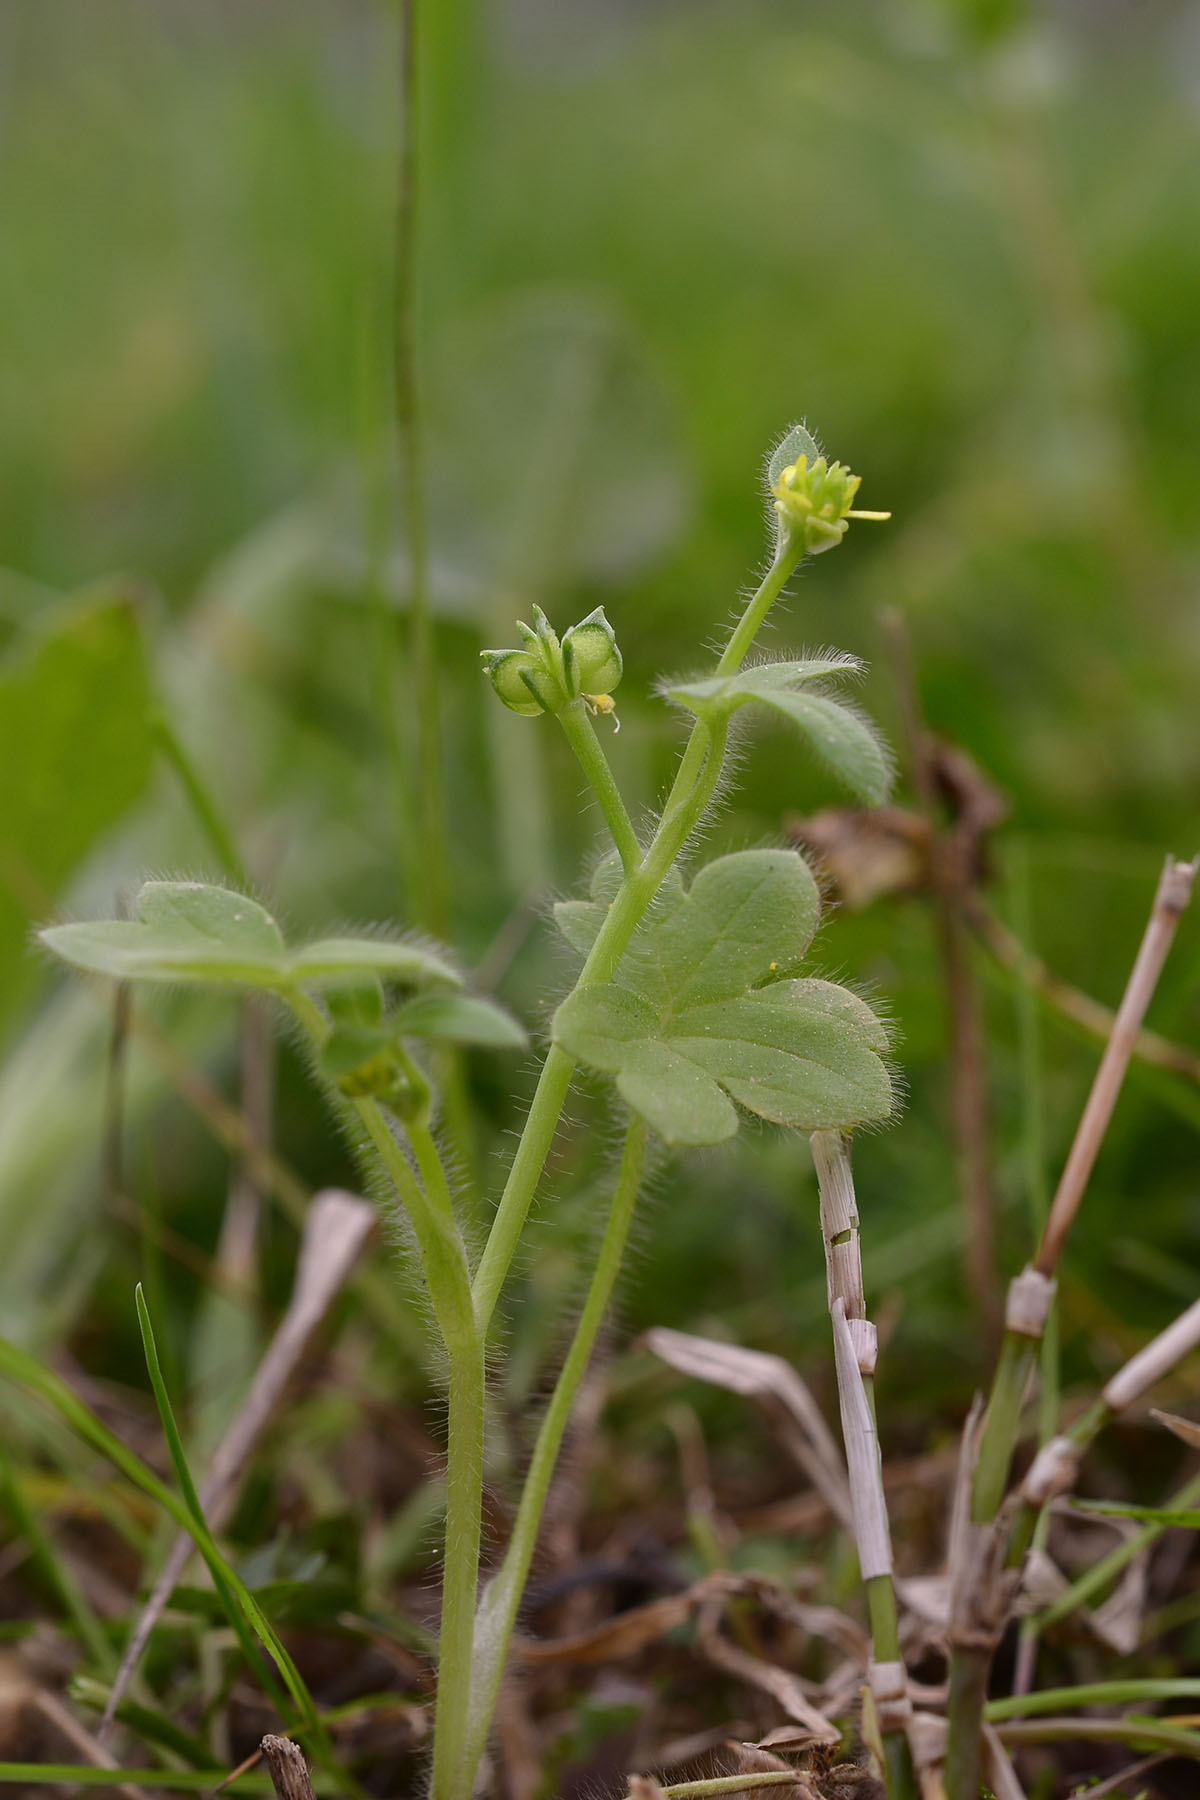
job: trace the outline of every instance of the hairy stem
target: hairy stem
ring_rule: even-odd
[[[404,1122],[418,1169],[415,1173],[375,1099],[363,1098],[351,1102],[412,1224],[426,1287],[448,1360],[448,1421],[443,1585],[432,1793],[441,1800],[461,1791],[458,1784],[469,1717],[480,1545],[486,1414],[486,1372],[483,1331],[477,1328],[467,1253],[446,1176],[433,1135],[421,1117]],[[328,1033],[328,1024],[316,1004],[299,989],[288,1000],[318,1046]]]
[[[628,1126],[616,1191],[589,1290],[568,1352],[538,1434],[511,1538],[501,1567],[486,1589],[480,1604],[476,1632],[477,1654],[465,1777],[472,1778],[486,1742],[520,1601],[535,1551],[543,1513],[563,1438],[610,1300],[626,1244],[640,1186],[648,1132],[645,1123],[635,1116]]]
[[[699,719],[693,727],[653,840],[638,866],[627,876],[578,979],[577,986],[609,979],[688,837],[699,822],[717,789],[727,743],[727,726],[711,728]],[[474,1281],[476,1315],[481,1331],[486,1333],[518,1244],[569,1088],[575,1060],[557,1046],[551,1045]],[[718,666],[721,674],[733,673],[744,662],[760,626],[800,560],[797,548],[786,544],[748,605]]]
[[[742,666],[770,609],[801,559],[802,550],[799,538],[785,538],[757,591],[749,602],[719,662],[717,673],[723,675],[734,673]]]

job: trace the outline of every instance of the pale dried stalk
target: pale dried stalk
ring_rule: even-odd
[[[1003,1744],[991,1726],[985,1724],[983,1728],[985,1775],[996,1800],[1028,1800]]]
[[[1168,856],[1157,890],[1153,910],[1053,1202],[1034,1266],[1045,1275],[1054,1274],[1104,1137],[1148,1007],[1200,865],[1200,858],[1183,864]]]
[[[1127,1410],[1200,1343],[1200,1301],[1196,1302],[1122,1367],[1102,1389],[1101,1404],[1087,1413],[1070,1435],[1055,1436],[1039,1451],[1020,1488],[1021,1497],[1026,1506],[1039,1508],[1073,1488],[1085,1450],[1113,1416]]]
[[[351,1273],[374,1226],[377,1213],[369,1202],[339,1190],[324,1190],[314,1198],[307,1217],[290,1305],[255,1375],[246,1399],[214,1454],[200,1498],[211,1529],[218,1531],[232,1509],[239,1478],[281,1395],[336,1296]],[[113,1685],[100,1729],[101,1739],[109,1729],[143,1651],[184,1570],[194,1546],[191,1536],[181,1531],[141,1615]]]
[[[844,1303],[839,1296],[831,1308],[835,1358],[844,1442],[849,1472],[855,1538],[863,1581],[892,1574],[891,1546],[876,1431],[845,1315]]]
[[[868,1675],[882,1730],[889,1734],[906,1726],[910,1713],[906,1673],[900,1650],[889,1529],[877,1434],[867,1383],[873,1381],[877,1352],[876,1331],[866,1316],[857,1209],[848,1141],[840,1131],[815,1131],[810,1138],[818,1181],[842,1430],[848,1468],[853,1527],[871,1623],[872,1655]]]
[[[1145,1392],[1172,1369],[1183,1357],[1200,1343],[1200,1301],[1197,1301],[1129,1361],[1106,1385],[1102,1392],[1102,1400],[1112,1412],[1118,1413],[1128,1408]]]
[[[315,1795],[305,1760],[299,1747],[288,1738],[269,1734],[261,1740],[261,1748],[278,1800],[315,1800]]]
[[[946,1720],[931,1713],[913,1712],[907,1724],[906,1734],[910,1755],[917,1781],[921,1800],[946,1800],[943,1772],[946,1744]]]
[[[848,1150],[843,1135],[835,1131],[815,1131],[810,1139],[818,1181],[827,1273],[828,1302],[831,1314],[837,1300],[842,1300],[847,1320],[865,1319],[866,1313],[857,1206]]]

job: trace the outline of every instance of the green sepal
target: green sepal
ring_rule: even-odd
[[[742,706],[758,701],[789,721],[803,733],[815,753],[864,805],[880,806],[890,793],[892,773],[888,756],[871,726],[851,707],[808,685],[833,676],[857,673],[861,667],[856,658],[836,654],[804,660],[761,664],[732,675],[677,684],[663,690],[667,696],[709,723],[721,722]]]
[[[568,630],[562,641],[563,658],[569,677],[575,683],[570,691],[573,697],[581,692],[590,695],[611,694],[619,684],[623,671],[623,659],[612,628],[606,617],[603,607],[598,607],[583,620]]]
[[[546,679],[540,663],[528,650],[489,650],[481,652],[484,669],[497,695],[509,709],[525,716],[534,716],[553,708],[548,686],[542,690]]]
[[[721,858],[702,869],[689,890],[673,887],[638,930],[613,980],[576,989],[559,1008],[553,1021],[553,1039],[578,1059],[615,1076],[622,1096],[669,1144],[700,1145],[722,1142],[737,1130],[736,1104],[770,1121],[802,1129],[848,1129],[887,1117],[894,1103],[885,1062],[887,1031],[862,999],[834,983],[794,976],[819,921],[819,898],[813,877],[798,854],[760,849]],[[575,939],[584,940],[584,919],[577,902],[568,922]],[[602,915],[606,903],[597,899],[589,904]]]

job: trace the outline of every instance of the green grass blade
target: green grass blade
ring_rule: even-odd
[[[188,1528],[209,1568],[216,1589],[242,1649],[285,1718],[290,1710],[253,1640],[255,1634],[274,1659],[298,1713],[308,1730],[319,1736],[322,1731],[315,1707],[302,1678],[251,1594],[222,1557],[210,1533],[164,1381],[151,1321],[140,1283],[135,1290],[135,1301],[150,1380],[172,1462],[188,1515]]]
[[[270,1795],[274,1791],[270,1779],[261,1775],[244,1775],[229,1783],[227,1772],[220,1770],[180,1771],[141,1768],[111,1769],[89,1765],[0,1763],[0,1785],[71,1785],[111,1790],[117,1783],[171,1791],[212,1794],[223,1780],[229,1784],[220,1791],[230,1795]],[[322,1791],[329,1793],[335,1791],[327,1787]]]
[[[31,1389],[52,1405],[86,1442],[106,1456],[128,1479],[150,1496],[177,1524],[191,1535],[215,1580],[223,1580],[239,1600],[268,1651],[279,1660],[282,1674],[292,1662],[242,1580],[219,1553],[204,1522],[198,1523],[185,1505],[135,1453],[107,1428],[58,1376],[43,1366],[33,1355],[0,1337],[0,1374]],[[299,1673],[294,1674],[297,1690],[312,1715],[318,1736],[324,1736]]]

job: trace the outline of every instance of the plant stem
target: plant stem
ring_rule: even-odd
[[[1200,1734],[1174,1726],[1169,1719],[1128,1715],[1122,1718],[1112,1719],[1075,1715],[1043,1719],[1007,1722],[997,1728],[997,1734],[1005,1744],[1041,1743],[1062,1741],[1121,1742],[1136,1748],[1155,1749],[1200,1759]]]
[[[486,1410],[486,1370],[482,1343],[476,1335],[469,1349],[458,1348],[450,1357],[446,1511],[433,1760],[432,1795],[441,1800],[460,1792],[469,1800],[472,1784],[461,1781],[471,1716],[471,1696],[478,1583]]]
[[[486,1369],[483,1331],[477,1326],[466,1250],[446,1175],[428,1124],[418,1117],[404,1122],[420,1176],[419,1181],[375,1100],[363,1097],[352,1104],[404,1206],[416,1237],[424,1279],[448,1359],[448,1420],[443,1584],[433,1762],[433,1795],[442,1800],[457,1793],[469,1719],[480,1544],[486,1416]],[[307,995],[296,989],[288,998],[318,1046],[329,1030],[323,1015]]]
[[[708,1796],[736,1795],[756,1789],[797,1784],[796,1770],[756,1772],[676,1784],[661,1789],[664,1800],[702,1800]]]
[[[161,752],[178,776],[193,812],[225,872],[242,888],[249,888],[249,878],[239,855],[232,835],[198,767],[164,709],[156,707],[151,718],[152,732]]]
[[[626,876],[634,874],[641,863],[641,849],[618,788],[583,701],[580,697],[558,713],[559,721],[599,803],[621,859]]]
[[[802,552],[798,540],[787,538],[779,548],[761,584],[749,602],[718,664],[717,675],[734,674],[743,664],[771,607],[800,561]]]
[[[1078,1710],[1092,1706],[1126,1705],[1151,1700],[1200,1698],[1200,1678],[1145,1678],[1119,1679],[1059,1689],[1042,1690],[1038,1693],[994,1700],[985,1706],[985,1715],[990,1723],[1053,1712],[1063,1706]]]
[[[983,1428],[979,1460],[972,1492],[971,1518],[975,1524],[986,1524],[995,1518],[1005,1492],[1025,1394],[1037,1352],[1037,1340],[1009,1330],[1003,1340]]]
[[[471,1719],[465,1774],[471,1778],[485,1746],[520,1601],[536,1547],[542,1517],[565,1431],[609,1304],[627,1240],[641,1182],[648,1132],[645,1122],[634,1115],[628,1126],[617,1185],[589,1290],[571,1344],[540,1427],[508,1548],[500,1569],[489,1584],[480,1603],[476,1634],[478,1655],[471,1700]]]
[[[393,358],[394,413],[401,464],[401,500],[408,559],[413,708],[416,720],[418,855],[409,875],[422,925],[443,938],[448,926],[448,871],[436,654],[430,598],[417,346],[420,150],[418,0],[401,0],[400,80],[402,117],[396,205]]]
[[[523,1226],[554,1137],[567,1096],[575,1060],[554,1043],[547,1053],[500,1201],[473,1282],[475,1313],[480,1332],[486,1336],[503,1284],[518,1247]]]
[[[710,728],[698,719],[692,730],[652,843],[635,871],[625,881],[578,978],[577,987],[609,979],[679,853],[716,791],[727,742],[727,725]],[[545,1062],[473,1284],[478,1327],[486,1334],[521,1235],[569,1089],[575,1059],[553,1044]],[[800,559],[795,547],[786,547],[774,561],[750,602],[718,666],[718,673],[729,674],[741,666],[762,623]]]

